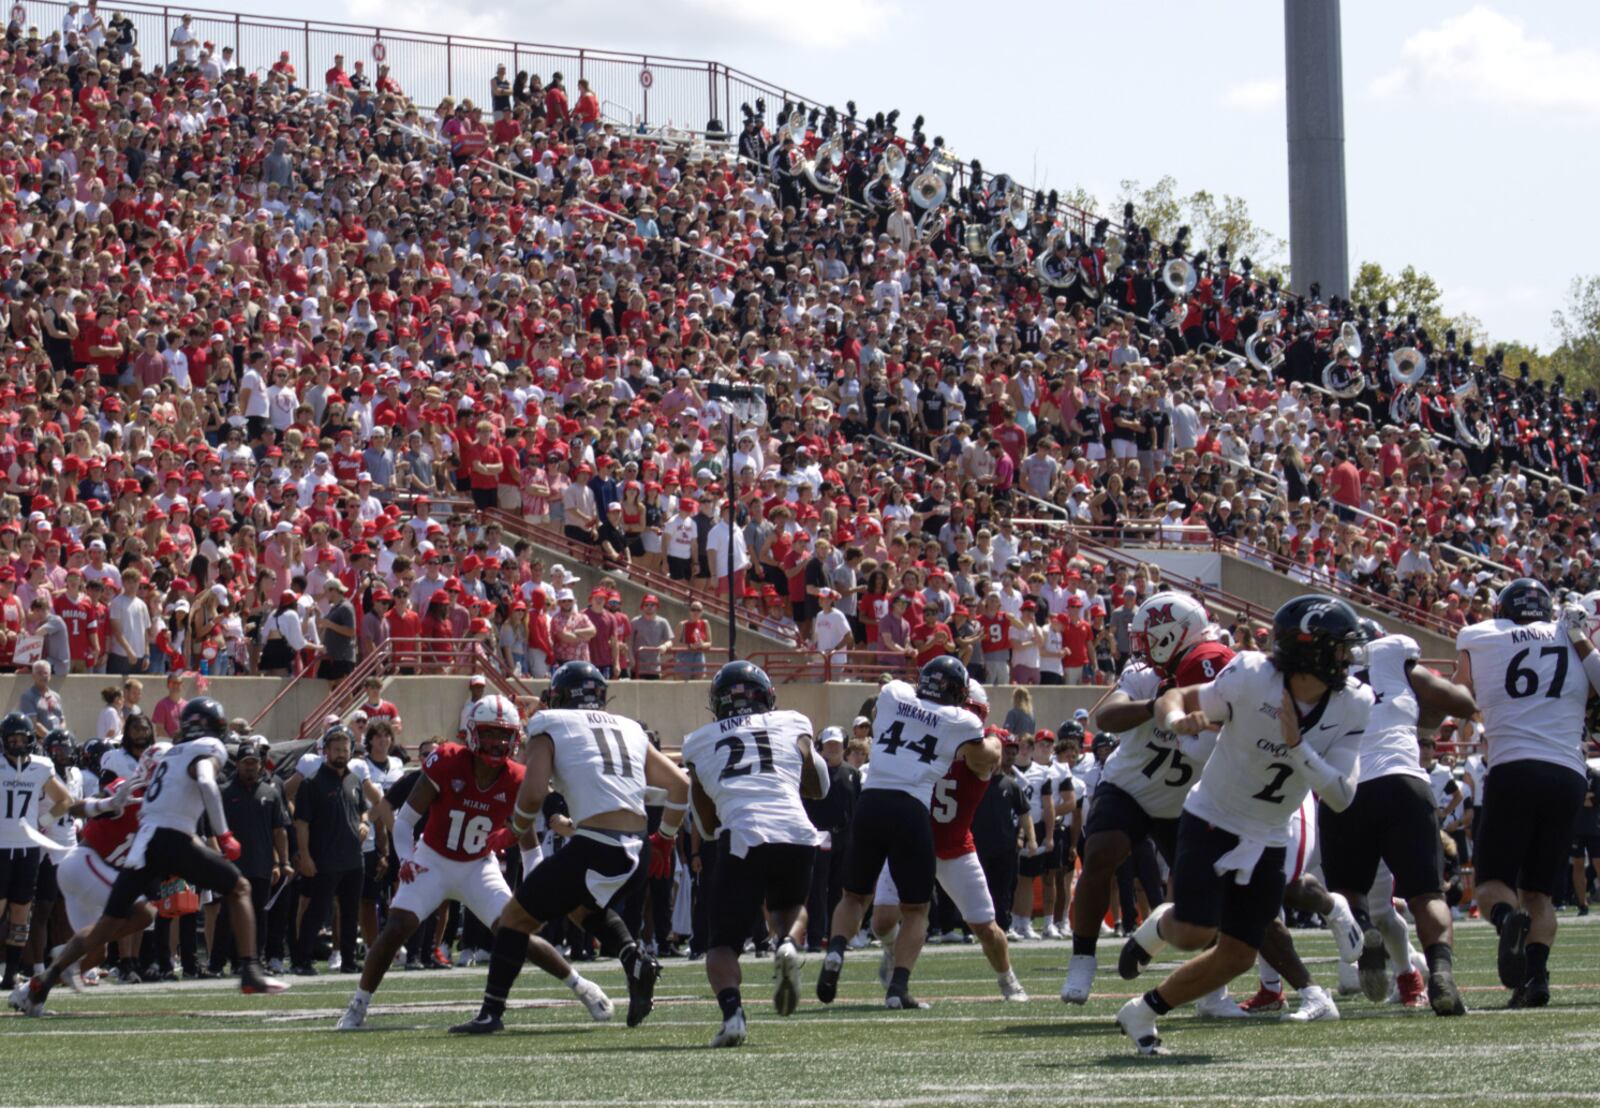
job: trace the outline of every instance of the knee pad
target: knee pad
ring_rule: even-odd
[[[26,921],[20,922],[11,921],[8,926],[6,941],[8,945],[19,946],[26,945],[30,932],[30,924]]]

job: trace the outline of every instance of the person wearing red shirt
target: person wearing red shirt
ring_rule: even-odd
[[[1083,600],[1077,596],[1069,598],[1067,611],[1056,618],[1059,624],[1063,648],[1063,671],[1069,684],[1074,682],[1074,678],[1083,683],[1093,683],[1091,646],[1093,638],[1093,629],[1089,621],[1083,619]]]
[[[83,591],[83,576],[80,570],[68,570],[64,592],[55,597],[53,604],[56,613],[67,627],[71,673],[86,673],[92,668],[99,654],[95,625],[95,604]]]
[[[1355,508],[1359,507],[1361,487],[1360,473],[1344,448],[1339,446],[1334,453],[1335,464],[1329,476],[1329,490],[1339,519],[1348,522],[1355,519]]]
[[[476,426],[476,439],[461,446],[461,464],[466,474],[475,507],[479,510],[485,510],[497,506],[500,475],[504,469],[500,449],[492,443],[493,425],[487,420],[480,420]]]
[[[344,58],[342,54],[336,54],[334,58],[334,65],[325,72],[325,90],[335,95],[340,95],[352,89],[352,85],[348,74],[344,68]]]
[[[411,605],[409,592],[402,588],[392,594],[393,606],[385,618],[393,651],[401,674],[406,675],[415,674],[419,655],[422,630],[422,618]]]
[[[501,469],[497,479],[497,503],[500,508],[515,513],[520,512],[521,500],[522,470],[517,446],[508,440],[503,440],[498,449]],[[521,430],[515,433],[520,438]]]
[[[578,82],[579,95],[572,112],[573,118],[578,122],[580,135],[586,135],[598,127],[600,116],[600,105],[598,97],[591,89],[587,80],[580,78]]]
[[[555,73],[545,91],[544,113],[547,128],[555,128],[565,123],[569,116],[568,102],[560,73]]]

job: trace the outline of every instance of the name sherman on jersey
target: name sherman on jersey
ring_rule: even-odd
[[[546,733],[552,738],[554,762],[553,786],[566,800],[571,820],[578,824],[603,813],[624,809],[644,817],[645,764],[650,743],[644,728],[635,721],[598,709],[546,709],[535,714],[525,728],[529,738]]]
[[[19,767],[8,758],[0,757],[0,849],[32,849],[38,845],[21,829],[24,822],[33,822],[37,827],[41,805],[45,804],[44,785],[55,774],[54,765],[48,758],[35,754],[28,756]]]
[[[736,857],[745,857],[751,847],[767,843],[816,846],[822,839],[805,813],[799,789],[804,765],[797,746],[801,738],[811,739],[813,729],[809,718],[790,709],[717,720],[698,728],[683,740],[682,763],[693,771],[700,786],[714,804],[721,827],[728,835],[729,848]]]
[[[1183,805],[1184,810],[1240,837],[1259,841],[1270,847],[1289,845],[1289,821],[1312,787],[1283,741],[1279,720],[1285,689],[1284,678],[1267,655],[1250,651],[1237,655],[1211,684],[1200,686],[1200,709],[1222,725],[1213,750]],[[1358,763],[1362,737],[1373,706],[1373,691],[1349,678],[1344,688],[1333,690],[1300,723],[1301,743],[1344,775],[1352,772]]]
[[[1175,734],[1161,730],[1153,719],[1119,735],[1119,743],[1101,769],[1101,777],[1135,799],[1148,815],[1160,819],[1177,818],[1215,742],[1215,732],[1204,732],[1186,753],[1178,749]],[[1191,649],[1180,664],[1176,684],[1181,687],[1213,681],[1233,659],[1233,652],[1220,642],[1205,642]],[[1116,687],[1133,701],[1144,701],[1159,695],[1163,681],[1160,673],[1142,661],[1133,661],[1124,669]]]
[[[1405,635],[1387,635],[1366,645],[1367,666],[1353,675],[1372,690],[1374,705],[1362,742],[1360,758],[1360,780],[1364,782],[1391,775],[1404,775],[1426,780],[1428,775],[1421,769],[1417,731],[1419,705],[1409,680],[1408,665],[1420,659],[1420,649],[1416,641]]]
[[[862,791],[885,789],[904,792],[917,798],[925,806],[929,806],[934,786],[944,775],[959,748],[969,742],[982,742],[982,725],[975,714],[961,707],[940,705],[920,700],[912,684],[896,680],[884,685],[876,706],[870,775],[863,780]]]
[[[1465,627],[1457,634],[1456,649],[1469,655],[1475,696],[1483,718],[1489,766],[1524,760],[1550,762],[1584,774],[1583,750],[1585,709],[1590,687],[1580,659],[1559,623],[1549,620],[1520,625],[1508,619],[1491,619]]]

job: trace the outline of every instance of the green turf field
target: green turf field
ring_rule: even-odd
[[[925,954],[912,983],[933,1009],[910,1014],[885,1011],[874,977],[875,948],[849,957],[837,1003],[826,1010],[813,999],[815,956],[807,968],[803,1007],[786,1021],[770,1010],[770,960],[745,959],[751,1043],[735,1052],[705,1049],[720,1019],[699,962],[667,961],[654,1015],[638,1030],[622,1026],[627,993],[615,963],[591,971],[618,1004],[614,1023],[594,1026],[562,986],[530,968],[522,976],[503,1035],[465,1040],[444,1030],[474,1013],[485,971],[394,972],[376,998],[367,1031],[337,1034],[332,1027],[355,982],[349,974],[300,979],[280,998],[244,998],[218,982],[120,987],[109,983],[75,996],[63,988],[51,997],[52,1019],[0,1019],[0,1099],[6,1104],[602,1104],[767,1102],[848,1104],[1099,1103],[1235,1104],[1259,1100],[1312,1104],[1596,1103],[1600,1097],[1600,923],[1568,918],[1553,956],[1554,997],[1545,1011],[1502,1012],[1506,994],[1495,984],[1493,934],[1483,923],[1465,924],[1458,933],[1457,972],[1473,1014],[1457,1021],[1341,997],[1342,1022],[1279,1024],[1272,1016],[1217,1024],[1176,1012],[1161,1023],[1170,1058],[1137,1058],[1111,1018],[1133,989],[1114,975],[1119,940],[1103,941],[1097,995],[1086,1008],[1068,1008],[1057,999],[1068,953],[1064,944],[1025,944],[1014,953],[1019,975],[1034,997],[1028,1004],[1004,1004],[976,946],[935,946]],[[1332,942],[1324,933],[1299,933],[1300,945],[1320,983],[1333,989]]]

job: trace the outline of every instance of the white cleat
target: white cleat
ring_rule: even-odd
[[[1031,920],[1024,920],[1019,929],[1019,938],[1024,941],[1035,941],[1039,937],[1035,932],[1032,926]]]
[[[1079,1005],[1085,1004],[1091,995],[1097,964],[1095,955],[1073,955],[1069,961],[1068,973],[1060,991],[1062,1002]]]
[[[869,945],[873,939],[867,930],[863,930],[850,939],[847,945],[847,949],[851,951],[862,949]]]
[[[1340,1019],[1340,1013],[1331,996],[1318,985],[1309,985],[1300,992],[1300,1003],[1297,1010],[1287,1015],[1286,1019],[1293,1022],[1334,1021]]]
[[[581,978],[573,987],[573,993],[585,1007],[593,1021],[599,1023],[607,1022],[612,1019],[614,1012],[613,1002],[598,984],[585,978]]]
[[[24,1012],[28,1004],[29,978],[19,977],[17,983],[8,995],[8,1006],[12,1011]]]
[[[463,947],[457,954],[455,964],[458,968],[472,967],[476,962],[476,951],[471,948]]]
[[[1027,1002],[1029,998],[1024,988],[1016,976],[1013,968],[1004,973],[997,976],[1000,992],[1004,1001],[1021,1003]]]
[[[1337,988],[1337,996],[1347,996],[1360,994],[1362,990],[1358,966],[1341,961],[1337,962],[1338,983]]]
[[[1326,916],[1327,927],[1334,938],[1341,962],[1356,963],[1363,951],[1365,935],[1355,918],[1346,897],[1339,893],[1332,893],[1333,908]]]
[[[774,959],[775,988],[773,1001],[775,1009],[780,1016],[790,1016],[798,1006],[800,994],[800,972],[805,960],[792,942],[787,939],[777,947]]]
[[[87,971],[82,975],[82,982],[85,987],[95,987],[99,985],[101,980],[99,968],[95,968]]]
[[[1043,940],[1059,940],[1064,937],[1061,931],[1053,920],[1045,925],[1042,935]]]
[[[1197,1001],[1195,1007],[1196,1014],[1202,1017],[1214,1019],[1248,1019],[1249,1015],[1228,993],[1227,986],[1223,986],[1213,992],[1204,996]]]
[[[363,1029],[368,1011],[369,1001],[359,996],[353,996],[337,1023],[336,1030],[346,1031]]]
[[[745,1018],[742,1010],[729,1019],[725,1020],[721,1027],[709,1044],[712,1048],[729,1047],[736,1047],[745,1043],[747,1038],[747,1027]]]
[[[340,971],[342,967],[342,957],[339,951],[336,950],[330,953],[328,960],[328,968],[330,973],[336,973]]]
[[[880,984],[883,988],[887,989],[890,983],[894,966],[894,952],[892,943],[886,943],[880,955],[877,970],[877,977]]]
[[[83,993],[85,986],[85,981],[78,962],[74,962],[66,968],[62,975],[62,981],[69,986],[74,993]],[[58,955],[63,946],[58,946],[49,951],[52,960]],[[42,974],[42,969],[37,972]]]
[[[1160,1056],[1169,1053],[1162,1045],[1157,1031],[1155,1013],[1144,1001],[1141,995],[1132,998],[1117,1012],[1116,1021],[1121,1031],[1133,1041],[1140,1056]]]

